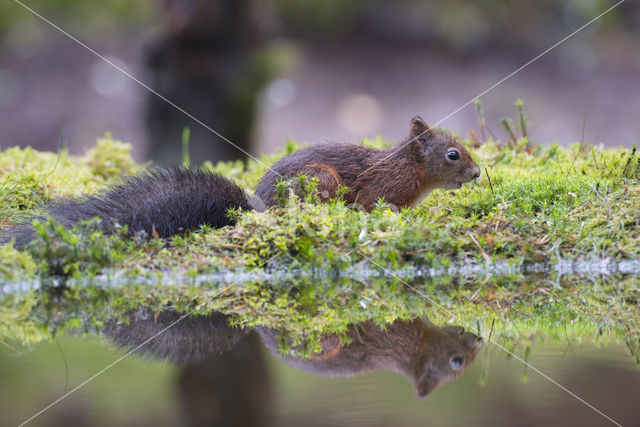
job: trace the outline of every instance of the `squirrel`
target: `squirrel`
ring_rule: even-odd
[[[393,147],[381,150],[350,143],[326,143],[309,146],[283,157],[261,178],[255,195],[250,195],[226,178],[208,171],[182,168],[155,168],[137,175],[124,176],[121,182],[95,194],[55,200],[45,207],[46,214],[66,227],[71,227],[81,220],[100,217],[102,229],[108,230],[116,224],[127,227],[130,234],[143,230],[151,236],[168,237],[205,225],[217,228],[234,224],[234,220],[226,215],[229,208],[262,211],[275,204],[275,186],[279,179],[286,179],[301,174],[318,179],[318,192],[324,200],[336,197],[340,185],[349,188],[343,199],[349,204],[358,204],[369,212],[380,198],[399,208],[416,206],[435,188],[455,189],[480,175],[480,170],[463,145],[449,134],[430,127],[417,115],[412,119],[409,136]],[[34,232],[30,222],[16,225],[0,242],[5,244],[13,238],[17,247],[24,246],[33,239]]]
[[[382,150],[349,143],[323,143],[304,148],[288,155],[276,162],[260,181],[256,193],[268,206],[275,203],[274,196],[275,184],[280,179],[289,178],[301,173],[318,179],[318,190],[326,198],[334,198],[341,184],[349,189],[344,198],[348,204],[359,204],[369,212],[380,198],[397,207],[416,207],[435,188],[455,189],[480,176],[480,170],[464,146],[451,135],[430,127],[417,115],[412,119],[409,136],[393,147]]]
[[[321,351],[307,358],[282,354],[279,346],[282,331],[262,326],[244,329],[228,326],[229,316],[215,312],[205,316],[190,316],[150,341],[139,350],[146,355],[171,361],[183,365],[190,365],[229,351],[247,334],[256,333],[272,354],[291,366],[320,376],[349,377],[379,370],[391,370],[401,374],[413,381],[418,397],[425,398],[436,388],[458,378],[472,363],[483,344],[482,338],[457,326],[438,327],[427,319],[415,318],[409,321],[397,320],[382,328],[370,320],[348,326],[346,335],[350,342],[345,345],[338,334],[328,334],[321,338]],[[177,320],[181,316],[173,311],[166,310],[156,315],[142,312],[132,316],[129,322],[107,322],[102,332],[110,341],[122,347],[135,348]]]

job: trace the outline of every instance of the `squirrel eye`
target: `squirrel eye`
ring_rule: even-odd
[[[463,365],[464,359],[460,356],[455,356],[451,358],[450,363],[451,368],[455,370],[459,370]]]
[[[454,162],[459,160],[460,156],[459,152],[454,150],[451,150],[447,152],[447,158],[452,161],[454,161]]]

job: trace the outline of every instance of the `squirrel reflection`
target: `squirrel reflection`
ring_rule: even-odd
[[[349,327],[344,341],[336,334],[325,336],[321,341],[322,351],[307,358],[292,356],[282,356],[279,350],[280,334],[277,330],[261,327],[242,329],[228,326],[228,317],[220,313],[214,313],[208,316],[188,316],[159,335],[141,348],[142,352],[184,364],[191,364],[215,357],[232,349],[241,338],[253,331],[258,334],[267,348],[276,356],[288,364],[305,371],[322,376],[347,377],[380,370],[390,370],[400,373],[413,381],[418,395],[423,398],[429,395],[434,389],[459,377],[472,362],[482,345],[482,339],[458,326],[439,327],[428,321],[418,318],[408,321],[397,320],[382,329],[370,320]],[[118,345],[132,347],[139,345],[177,320],[181,316],[169,310],[156,315],[135,315],[129,324],[111,324],[106,327],[104,333]]]
[[[295,357],[279,356],[277,331],[265,328],[256,328],[266,346],[284,362],[305,371],[318,375],[338,377],[347,377],[380,370],[390,370],[400,373],[413,381],[418,395],[424,398],[437,387],[458,378],[471,363],[482,346],[482,339],[458,326],[439,327],[418,318],[409,321],[398,320],[386,326],[385,331],[370,320],[348,327],[347,336],[350,342],[344,345],[338,335],[331,335],[324,337],[321,342],[322,352],[305,359]]]

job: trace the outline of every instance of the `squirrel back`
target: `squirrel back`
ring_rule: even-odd
[[[275,203],[275,186],[278,180],[290,178],[302,173],[319,179],[319,193],[325,192],[325,198],[334,197],[339,184],[350,188],[344,199],[349,204],[358,203],[368,210],[381,198],[399,208],[407,206],[414,207],[435,188],[460,188],[462,184],[480,176],[480,170],[464,146],[449,134],[429,127],[419,116],[412,118],[409,136],[394,146],[384,150],[380,150],[356,144],[342,143],[326,143],[310,146],[290,154],[275,163],[260,181],[256,193],[268,206]]]

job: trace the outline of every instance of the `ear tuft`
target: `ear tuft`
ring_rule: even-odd
[[[419,136],[426,136],[431,134],[431,130],[424,120],[420,116],[416,116],[411,119],[410,137],[415,138]]]

